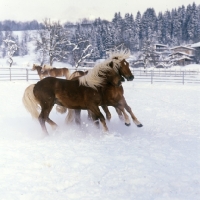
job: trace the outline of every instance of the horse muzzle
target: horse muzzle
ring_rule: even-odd
[[[126,77],[127,81],[132,81],[134,78],[133,74],[132,76]]]

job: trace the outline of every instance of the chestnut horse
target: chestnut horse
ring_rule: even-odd
[[[101,104],[101,106],[106,114],[106,118],[109,120],[111,119],[111,115],[108,109],[108,106],[114,106],[118,115],[121,120],[124,119],[125,121],[125,125],[129,126],[130,122],[129,117],[125,111],[126,109],[130,115],[133,121],[137,126],[138,127],[142,127],[143,125],[141,124],[133,113],[131,108],[127,103],[125,99],[123,94],[124,94],[123,88],[122,86],[118,87],[114,87],[110,84],[108,84],[106,88],[105,86],[102,91],[103,91],[103,100]],[[127,79],[129,81],[133,81],[134,77],[130,70],[129,65],[129,64],[125,59],[129,57],[129,52],[125,51],[121,51],[119,52],[115,52],[110,54],[110,57],[109,57],[107,62],[112,61],[114,65],[114,69],[123,77]],[[66,120],[67,123],[71,123],[74,119],[75,118],[76,123],[80,123],[80,109],[78,112],[76,109],[76,114],[74,117],[73,111],[69,110],[67,115]],[[89,116],[93,114],[89,110]],[[97,118],[93,115],[94,121]]]
[[[48,134],[45,122],[49,123],[53,128],[57,128],[57,124],[50,119],[49,115],[55,103],[56,104],[61,105],[68,108],[75,109],[84,109],[91,110],[97,118],[101,121],[104,131],[108,131],[104,116],[100,111],[99,107],[98,107],[102,100],[102,90],[108,83],[118,87],[121,85],[121,77],[112,67],[112,62],[108,63],[106,62],[95,66],[92,70],[89,71],[87,75],[80,77],[75,80],[57,79],[59,78],[49,77],[41,80],[35,84],[28,86],[25,90],[22,100],[25,107],[31,114],[34,118],[38,118],[40,124],[42,128],[43,132]]]
[[[45,64],[42,68],[40,65],[33,64],[33,68],[32,69],[33,71],[36,70],[40,78],[40,80],[46,77],[50,77],[48,76],[55,77],[65,77],[67,79],[69,78],[70,72],[68,68],[53,68],[46,65]]]
[[[48,76],[55,77],[66,77],[64,78],[69,79],[70,72],[68,68],[55,68],[51,66],[45,65],[42,67],[42,71],[46,72],[45,71],[49,72],[48,73]]]

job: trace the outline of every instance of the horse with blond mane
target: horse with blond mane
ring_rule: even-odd
[[[39,122],[44,133],[48,133],[45,122],[49,123],[53,128],[57,128],[57,124],[48,117],[55,103],[56,104],[61,105],[67,108],[76,109],[82,109],[91,110],[97,118],[101,121],[104,131],[108,131],[108,128],[106,124],[105,119],[103,115],[98,107],[102,100],[102,90],[107,84],[111,84],[117,87],[121,86],[121,77],[113,68],[112,62],[106,62],[95,66],[93,69],[89,71],[87,75],[79,77],[75,80],[71,80],[61,79],[53,77],[48,77],[39,81],[35,84],[29,86],[25,89],[24,94],[22,100],[24,105],[27,110],[34,118],[38,118]]]
[[[108,83],[107,87],[104,87],[103,94],[103,100],[101,103],[101,105],[103,109],[106,114],[106,117],[109,121],[111,118],[111,114],[108,108],[108,106],[114,106],[118,115],[121,120],[125,120],[125,125],[129,126],[130,124],[129,116],[127,115],[126,110],[130,114],[133,121],[137,126],[138,127],[142,127],[143,125],[141,124],[133,113],[131,108],[127,103],[123,94],[124,93],[123,88],[122,86],[118,87],[115,87]],[[130,56],[130,52],[123,50],[125,51],[115,52],[111,52],[109,58],[104,62],[113,62],[114,68],[116,71],[118,73],[129,81],[133,81],[134,77],[130,70],[129,65],[129,63],[125,60]],[[68,113],[66,119],[66,123],[71,123],[74,119],[79,125],[80,121],[80,110],[72,111],[74,110],[68,110]],[[96,118],[94,114],[92,114],[89,110],[89,116],[92,116],[93,119],[96,120]],[[60,108],[60,110],[56,110],[61,113],[62,113],[66,112]],[[76,111],[76,116],[75,114]]]

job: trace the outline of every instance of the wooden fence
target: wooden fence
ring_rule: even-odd
[[[200,84],[200,71],[190,70],[171,70],[167,69],[152,70],[136,69],[132,69],[132,71],[135,77],[134,81],[147,82],[148,82],[152,84],[155,83],[163,82],[179,83],[183,84],[190,83],[195,83]],[[39,79],[39,75],[38,77],[37,71],[32,71],[31,69],[25,68],[0,68],[0,81],[18,81],[22,80],[29,81],[38,81]],[[86,68],[79,68],[79,70],[85,70],[90,69],[92,68],[88,68],[84,67]],[[72,72],[76,70],[73,68],[69,68],[71,72]]]

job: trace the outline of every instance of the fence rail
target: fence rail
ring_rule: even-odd
[[[135,69],[131,69],[135,77],[135,81],[145,82],[149,82],[152,84],[158,82],[164,82],[179,83],[183,84],[188,83],[196,83],[200,84],[200,71],[190,70],[183,70],[185,71],[179,70],[164,70],[166,69],[154,70]],[[31,69],[25,68],[0,68],[0,81],[15,81],[19,80],[32,81],[38,81],[39,79],[39,75],[38,77],[37,71],[32,71]],[[84,67],[85,68],[79,68],[79,70],[87,70],[92,68],[88,68]],[[73,68],[69,68],[71,72],[72,72],[76,70]]]
[[[147,70],[141,69],[139,70],[135,69],[137,70],[133,70],[133,72],[135,76],[135,80],[145,82],[151,82],[151,84],[158,82],[164,82],[181,83],[183,84],[188,83],[196,83],[200,84],[200,71],[198,70],[167,70],[163,69],[155,70]]]

